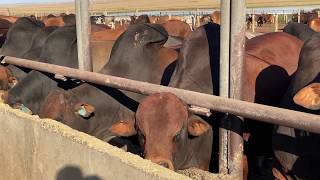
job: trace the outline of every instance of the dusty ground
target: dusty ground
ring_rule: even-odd
[[[273,24],[263,24],[262,27],[256,27],[255,29],[255,33],[262,33],[275,32],[275,25]],[[279,32],[283,31],[280,29],[283,29],[286,24],[279,24],[278,30],[279,28],[278,32]],[[253,30],[249,29],[250,32],[253,32],[251,31]]]

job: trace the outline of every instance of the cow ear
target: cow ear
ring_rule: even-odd
[[[193,136],[199,136],[203,134],[208,131],[209,127],[209,125],[205,122],[203,120],[197,119],[190,119],[188,122],[188,133]]]
[[[75,112],[81,116],[81,117],[86,118],[87,118],[93,115],[95,109],[94,106],[91,105],[86,103],[79,103],[75,105]]]
[[[293,96],[293,101],[297,104],[305,108],[312,110],[319,110],[320,108],[320,83],[313,83],[305,87],[296,93],[294,97]]]
[[[115,123],[109,128],[110,132],[111,132],[118,136],[127,137],[132,136],[136,134],[136,132],[134,124],[135,123],[134,120],[130,119],[126,120],[122,120],[118,121]]]

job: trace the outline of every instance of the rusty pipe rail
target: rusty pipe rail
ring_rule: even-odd
[[[57,74],[98,84],[112,87],[147,95],[162,92],[171,92],[188,104],[190,104],[210,109],[256,120],[285,126],[299,129],[309,131],[309,132],[320,133],[320,116],[301,112],[252,103],[233,99],[229,99],[217,96],[206,94],[180,89],[143,82],[107,75],[92,72],[84,71],[66,67],[44,63],[18,58],[6,56],[3,60],[6,63],[45,72]]]

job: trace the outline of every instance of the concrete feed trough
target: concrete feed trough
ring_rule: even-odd
[[[96,180],[109,179],[115,180],[120,179],[140,180],[145,179],[180,179],[178,180],[190,179],[189,177],[179,174],[159,166],[138,156],[123,151],[89,135],[76,131],[58,122],[48,119],[39,119],[38,116],[31,116],[17,110],[12,109],[8,106],[0,103],[0,179],[13,180],[22,179],[33,180],[53,180],[92,179]],[[190,176],[196,179],[211,179],[219,177],[207,172],[192,169],[180,172]]]

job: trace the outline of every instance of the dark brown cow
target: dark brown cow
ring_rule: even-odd
[[[278,106],[281,99],[286,90],[290,80],[290,77],[296,70],[299,57],[299,53],[302,46],[303,42],[296,38],[285,33],[270,33],[256,37],[247,41],[246,47],[245,66],[245,77],[243,87],[243,100],[263,104],[274,106]],[[272,140],[271,140],[273,125],[256,121],[249,121],[248,119],[246,126],[246,130],[251,134],[248,143],[248,154],[249,174],[249,178],[257,179],[262,178],[263,175],[271,175],[271,168],[273,153],[271,148]]]
[[[109,129],[111,125],[119,121],[126,123],[128,119],[132,119],[137,106],[136,101],[140,100],[143,96],[125,91],[121,91],[108,87],[103,87],[86,83],[78,87],[65,92],[57,91],[48,96],[39,114],[42,117],[46,117],[55,119],[64,123],[75,129],[85,132],[108,142],[115,136]],[[118,38],[117,42],[113,47],[111,58],[109,62],[99,73],[106,74],[143,81],[160,84],[162,80],[166,67],[174,61],[177,56],[177,52],[173,50],[167,49],[162,47],[168,36],[163,27],[159,25],[143,24],[137,24],[129,27],[127,31]]]
[[[244,90],[243,99],[247,101],[273,105],[277,105],[279,101],[286,89],[290,78],[289,76],[296,70],[299,52],[303,42],[298,39],[285,33],[271,33],[251,39],[247,41],[246,49]],[[216,68],[219,67],[219,50],[219,46],[217,36],[219,33],[218,25],[209,24],[198,29],[190,34],[183,45],[175,71],[169,85],[175,87],[204,93],[211,94],[218,94],[218,72]],[[271,145],[271,138],[272,128],[262,126],[259,124],[250,124],[250,129],[251,136],[249,139],[249,166],[251,170],[250,177],[260,178],[255,175],[253,169],[257,168],[256,157],[260,155],[270,157],[272,152]],[[156,133],[164,139],[168,139],[172,136],[167,136],[164,132],[173,130],[162,129],[158,127],[156,128],[150,128],[143,134],[145,138],[152,134]],[[144,118],[146,124],[152,124],[152,122],[162,116],[160,113],[149,118]],[[172,163],[176,169],[183,168],[185,164],[181,164],[177,165],[175,161],[180,161],[174,158]],[[202,146],[202,153],[207,153],[211,152],[211,147],[206,146]],[[176,117],[172,110],[166,113],[173,113],[165,117]],[[269,177],[272,175],[270,166],[268,172]],[[184,149],[179,149],[180,153],[185,154]],[[154,110],[150,106],[149,113]],[[161,122],[167,122],[167,120],[161,120]],[[214,141],[215,147],[218,141]],[[135,123],[130,123],[126,125],[132,125]],[[257,129],[252,129],[252,127],[257,127]],[[158,142],[153,142],[159,146]],[[167,162],[167,158],[163,161]]]
[[[273,145],[274,153],[276,158],[275,169],[273,169],[274,175],[277,179],[295,179],[300,180],[305,179],[312,180],[316,180],[320,179],[320,135],[318,134],[309,132],[302,130],[281,126],[276,126],[273,135]],[[299,62],[297,70],[293,76],[290,85],[281,102],[280,106],[284,108],[320,115],[319,104],[319,93],[320,71],[320,34],[315,34],[312,38],[305,42],[305,43],[301,50]]]

